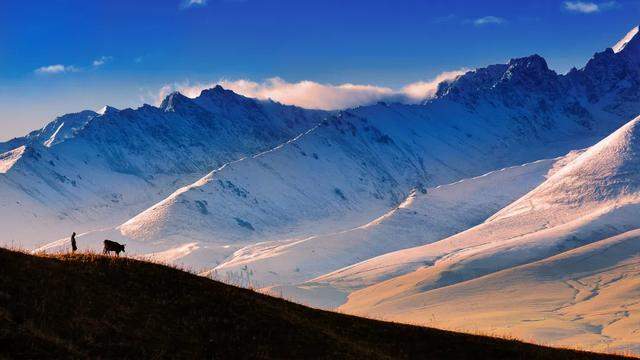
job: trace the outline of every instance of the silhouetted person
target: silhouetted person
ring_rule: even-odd
[[[71,240],[72,252],[75,252],[77,249],[76,239],[75,238],[76,234],[74,231],[71,236]]]

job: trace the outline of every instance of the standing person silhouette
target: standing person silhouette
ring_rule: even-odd
[[[75,252],[77,249],[76,239],[75,238],[76,234],[74,231],[71,236],[71,240],[72,252]]]

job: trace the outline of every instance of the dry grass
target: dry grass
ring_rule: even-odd
[[[366,319],[308,308],[252,291],[224,284],[174,268],[124,257],[119,258],[92,254],[35,255],[0,249],[0,358],[155,358],[349,358],[368,359],[389,358],[506,359],[521,358],[544,359],[580,359],[607,358],[606,355],[544,347],[515,341]]]

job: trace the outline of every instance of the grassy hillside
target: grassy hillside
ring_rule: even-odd
[[[93,255],[69,255],[53,257],[41,257],[0,249],[0,357],[17,358],[101,357],[106,358],[345,358],[492,358],[589,359],[606,357],[601,355],[548,348],[512,341],[371,320],[312,309],[251,291],[230,286],[172,268],[125,258],[118,259]]]

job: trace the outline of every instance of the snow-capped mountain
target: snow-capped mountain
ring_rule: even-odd
[[[513,126],[514,115],[507,111],[492,115],[487,112],[481,117],[463,106],[444,100],[424,106],[389,105],[383,104],[341,112],[304,134],[268,152],[245,158],[229,164],[191,185],[179,190],[166,199],[122,225],[119,229],[123,235],[133,239],[149,241],[168,240],[178,243],[198,241],[202,249],[208,244],[233,244],[223,255],[229,255],[236,247],[264,241],[296,240],[355,228],[381,216],[404,201],[413,190],[435,186],[486,173],[492,170],[541,158],[557,156],[591,141],[595,133],[573,119],[573,115],[547,119],[559,123],[552,131],[541,131],[536,124],[525,121]],[[530,132],[521,130],[530,123]]]
[[[0,144],[0,152],[5,152],[27,144],[37,143],[41,145],[48,146],[54,145],[73,136],[76,131],[80,129],[85,125],[93,118],[100,114],[90,110],[86,110],[78,113],[67,114],[59,117],[54,120],[41,129],[34,131],[23,137],[13,139],[9,141]]]
[[[563,315],[573,308],[587,307],[606,298],[597,293],[598,286],[606,287],[617,299],[608,298],[608,307],[599,311],[600,318],[619,318],[618,313],[626,308],[629,298],[621,295],[614,287],[625,286],[616,276],[637,280],[637,271],[629,271],[640,263],[636,230],[640,225],[638,211],[640,207],[640,116],[580,155],[563,167],[537,188],[497,213],[482,224],[438,242],[381,256],[325,277],[323,281],[338,284],[359,281],[374,285],[352,293],[343,309],[347,311],[418,320],[417,313],[441,316],[431,308],[422,310],[432,291],[438,294],[446,292],[453,302],[469,302],[468,293],[481,283],[487,285],[486,289],[498,287],[501,292],[492,294],[486,304],[476,309],[488,319],[476,325],[485,329],[499,322],[504,327],[519,323],[523,316],[539,316],[543,313],[552,312],[559,332],[567,330],[567,334],[537,335],[541,341],[569,342],[579,332],[571,322],[576,320]],[[582,291],[594,291],[593,298],[576,298],[558,312],[557,304],[571,299],[565,292],[544,301],[527,299],[522,306],[536,306],[535,315],[525,309],[508,321],[499,313],[487,310],[512,299],[514,293],[523,293],[534,287],[568,287],[575,281]],[[594,336],[603,335],[602,328],[611,324],[587,312],[578,324],[583,331],[589,323],[605,322],[600,328],[586,331]],[[529,335],[541,327],[552,326],[549,320],[542,324],[524,326],[522,331]],[[621,336],[613,343],[632,336],[631,328],[623,329]],[[508,312],[519,313],[515,304]],[[589,257],[603,257],[599,260],[589,261]],[[607,254],[614,246],[615,256]],[[456,290],[442,290],[453,285]]]
[[[434,274],[434,288],[480,276],[498,270],[543,258],[586,243],[632,229],[636,223],[627,216],[621,216],[628,211],[627,206],[634,207],[635,185],[638,181],[635,169],[637,160],[636,149],[640,142],[635,138],[639,119],[635,119],[570,162],[534,190],[495,214],[482,224],[435,243],[383,255],[325,277],[325,281],[355,283],[354,276],[367,284],[373,284],[427,265]],[[594,219],[607,219],[602,228],[597,231],[592,227]],[[423,288],[428,284],[423,280]],[[560,236],[560,230],[566,235]]]
[[[116,225],[163,198],[179,187],[189,183],[227,162],[273,147],[322,121],[324,113],[245,98],[219,87],[204,92],[193,100],[176,93],[169,95],[159,108],[147,105],[137,109],[118,110],[107,106],[101,114],[89,111],[61,116],[43,128],[28,135],[2,144],[4,152],[0,157],[0,211],[3,229],[2,243],[29,247],[68,233],[72,230],[83,231]]]
[[[228,259],[216,271],[236,271],[238,265],[252,270],[265,284],[278,285],[304,276],[300,266],[291,266],[285,274],[271,251],[281,245],[290,250],[292,244],[309,244],[309,238],[328,236],[364,226],[404,202],[412,191],[454,182],[504,167],[557,156],[593,144],[640,111],[640,101],[624,95],[631,79],[640,78],[637,69],[631,67],[632,56],[627,53],[635,46],[632,38],[624,51],[614,53],[609,49],[601,54],[612,53],[616,60],[608,71],[619,73],[617,78],[606,78],[607,86],[593,88],[588,86],[602,55],[598,54],[582,69],[560,76],[548,68],[544,59],[536,55],[469,72],[456,80],[441,85],[436,97],[420,106],[389,104],[362,107],[338,113],[320,126],[269,152],[235,162],[176,192],[168,198],[122,225],[119,232],[133,239],[149,241],[168,240],[178,243],[198,242],[201,249],[210,244],[233,244],[215,259],[231,254],[238,247],[249,245]],[[337,262],[316,255],[319,268],[326,269]],[[405,243],[397,241],[395,249],[412,246],[418,239]],[[391,248],[380,245],[378,254],[367,253],[361,256],[379,255]],[[264,255],[271,266],[263,267]],[[376,135],[367,135],[368,129],[374,129]],[[317,270],[305,275],[318,275]]]
[[[245,260],[253,244],[269,241],[283,241],[282,245],[311,237],[326,236],[360,227],[384,215],[405,201],[411,193],[483,174],[501,168],[564,155],[571,150],[591,145],[640,111],[640,101],[624,95],[631,80],[639,78],[637,69],[630,66],[635,37],[631,37],[625,49],[617,53],[607,50],[615,58],[607,69],[619,76],[603,78],[606,86],[590,87],[588,80],[596,78],[599,53],[582,69],[561,76],[548,69],[545,60],[536,55],[469,72],[454,81],[442,84],[435,98],[420,105],[380,104],[332,113],[321,113],[325,120],[314,123],[299,121],[296,133],[268,151],[249,153],[245,149],[255,149],[267,141],[254,141],[264,129],[264,122],[251,123],[252,117],[241,111],[253,111],[253,103],[262,108],[283,108],[273,103],[261,103],[235,95],[218,87],[192,100],[177,93],[168,96],[159,109],[144,107],[135,111],[149,113],[146,117],[132,123],[157,122],[155,115],[204,118],[210,113],[223,114],[223,120],[243,116],[247,121],[222,121],[216,130],[227,135],[201,137],[208,132],[197,130],[196,142],[191,135],[198,123],[171,121],[171,130],[160,131],[152,126],[144,127],[164,136],[163,143],[153,154],[171,154],[160,164],[145,161],[152,146],[131,146],[134,150],[123,162],[116,152],[110,162],[118,173],[136,173],[141,167],[146,174],[194,174],[206,168],[217,169],[188,186],[187,177],[172,178],[175,193],[110,231],[123,239],[160,245],[158,251],[171,253],[171,260],[180,260],[170,248],[175,247],[186,263],[197,268],[212,268],[219,262],[238,263],[233,257],[224,259],[246,245],[250,247],[235,254]],[[205,149],[215,136],[215,151],[237,154],[215,162],[179,149],[186,143],[204,144]],[[418,240],[414,239],[407,243],[395,243],[392,249],[414,246]],[[299,278],[265,267],[261,273],[275,272],[284,278]],[[97,128],[103,122],[91,121],[83,129]],[[366,253],[361,256],[379,255],[391,248],[379,246],[380,253]],[[273,128],[290,128],[281,118]],[[173,171],[165,166],[176,166],[180,171]],[[265,282],[277,286],[273,278]],[[93,138],[98,144],[105,139]],[[128,137],[122,133],[113,138]],[[122,116],[124,110],[112,114]]]
[[[547,173],[567,160],[563,159],[537,161],[529,164],[502,169],[474,178],[413,192],[398,206],[370,222],[352,229],[324,235],[314,236],[300,240],[265,242],[250,246],[239,251],[228,261],[213,269],[217,274],[240,273],[244,267],[251,268],[254,283],[262,286],[283,285],[271,290],[297,300],[327,306],[320,297],[316,298],[311,293],[303,299],[296,296],[300,290],[285,285],[296,284],[379,255],[408,247],[430,243],[457,233],[482,222],[497,211],[543,182]],[[311,285],[304,283],[300,288],[311,289]]]

